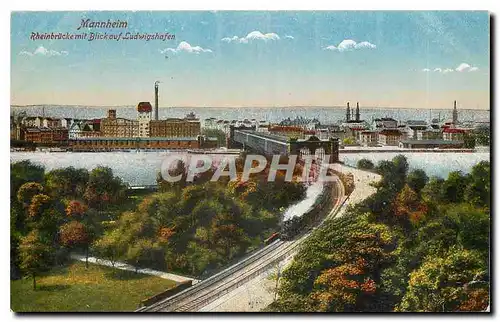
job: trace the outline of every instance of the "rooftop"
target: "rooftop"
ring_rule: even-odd
[[[152,112],[152,104],[151,106],[150,102],[139,102],[137,108],[138,112],[142,113],[143,112]]]

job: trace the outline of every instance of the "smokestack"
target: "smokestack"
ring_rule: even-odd
[[[156,120],[160,119],[158,117],[158,97],[159,81],[156,81],[155,84],[155,104],[154,119]]]

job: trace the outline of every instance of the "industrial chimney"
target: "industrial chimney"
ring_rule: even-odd
[[[158,117],[158,95],[159,81],[156,81],[155,84],[155,104],[154,119],[156,120],[160,119]]]

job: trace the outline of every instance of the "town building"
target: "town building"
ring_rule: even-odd
[[[372,126],[371,126],[373,130],[393,129],[396,129],[398,126],[398,122],[396,119],[388,117],[385,117],[381,118],[375,118],[372,122]]]
[[[51,145],[59,144],[60,145],[65,145],[68,141],[68,129],[64,128],[31,127],[23,129],[24,134],[23,136],[25,141],[35,143],[42,145],[44,144]]]
[[[40,126],[47,128],[55,128],[60,126],[60,119],[50,117],[46,117],[42,119],[42,125]]]
[[[419,131],[418,130],[416,139],[419,140],[431,140],[440,139],[442,138],[442,134],[441,130],[437,129],[433,129],[431,126],[429,129],[423,131]]]
[[[207,129],[217,129],[217,119],[213,117],[211,117],[204,120],[203,127]]]
[[[376,131],[370,131],[366,130],[364,131],[360,131],[360,139],[359,141],[361,145],[366,146],[374,146],[378,145],[378,132]]]
[[[42,124],[42,118],[38,117],[24,117],[21,122],[21,124],[25,127],[40,127]]]
[[[167,149],[171,150],[180,149],[197,149],[202,147],[203,139],[200,135],[200,137],[173,138],[159,137],[151,137],[147,138],[139,137],[134,138],[130,137],[105,137],[85,138],[81,138],[69,141],[69,147],[74,151],[109,151],[116,150],[155,149],[162,150]]]
[[[304,139],[305,137],[305,133],[304,135],[305,130],[301,127],[295,126],[270,126],[268,130],[270,134],[277,135],[283,137],[289,138]]]
[[[150,123],[150,136],[153,137],[179,138],[186,137],[196,137],[201,135],[201,125],[199,119],[193,117],[188,114],[186,118],[183,119],[179,118],[168,118],[165,120],[152,120]]]
[[[123,118],[116,118],[116,110],[110,109],[108,112],[108,117],[101,119],[100,126],[100,132],[103,137],[139,137],[139,121],[135,120],[131,120]]]
[[[426,121],[422,120],[409,120],[405,123],[408,133],[408,139],[417,139],[419,133],[426,131],[430,128]]]
[[[443,129],[443,140],[450,141],[462,141],[464,140],[464,136],[466,132],[466,130],[457,128],[448,127]]]
[[[401,131],[395,129],[384,129],[378,133],[378,141],[380,145],[389,146],[398,146],[400,139],[401,141],[402,135]]]
[[[360,115],[359,104],[358,102],[355,111],[350,109],[349,101],[347,102],[346,115],[346,120],[342,123],[340,127],[344,133],[344,138],[350,137],[354,138],[358,143],[360,139],[360,135],[361,131],[367,130],[370,126],[363,120],[361,120]]]
[[[303,128],[305,130],[314,130],[320,124],[319,120],[315,118],[311,119],[308,119],[301,116],[298,116],[294,119],[290,119],[288,116],[288,118],[281,121],[278,125],[281,126],[290,126]]]

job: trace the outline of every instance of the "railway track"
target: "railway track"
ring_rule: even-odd
[[[269,245],[257,251],[226,269],[214,275],[171,297],[147,307],[140,308],[135,312],[193,312],[198,310],[244,284],[267,270],[271,265],[284,259],[295,251],[300,244],[318,227],[302,235],[298,239],[291,241],[283,241],[278,239]],[[324,219],[319,226],[327,219],[334,217],[342,204],[343,188],[342,184],[337,184],[336,194],[333,209]]]

